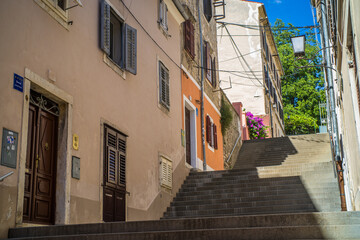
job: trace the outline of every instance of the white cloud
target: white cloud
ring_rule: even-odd
[[[282,2],[282,0],[274,0],[274,3],[279,4],[283,3]]]

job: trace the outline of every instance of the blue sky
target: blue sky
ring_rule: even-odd
[[[267,14],[272,26],[274,25],[276,19],[278,18],[282,19],[284,23],[291,23],[296,26],[304,26],[313,25],[313,19],[310,6],[310,0],[252,0],[254,1],[264,3]]]

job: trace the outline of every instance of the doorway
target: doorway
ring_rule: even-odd
[[[126,135],[123,134],[107,125],[105,125],[104,130],[104,174],[103,204],[103,222],[123,221],[127,220],[126,219],[126,147]]]
[[[24,199],[23,206],[23,218],[24,222],[50,224],[54,224],[55,200],[56,166],[57,158],[58,121],[59,111],[59,107],[57,103],[45,97],[41,94],[31,90],[30,95],[29,115],[28,124],[28,137],[25,170]]]

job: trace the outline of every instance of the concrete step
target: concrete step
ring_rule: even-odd
[[[76,240],[80,239],[93,240],[98,240],[102,239],[107,240],[119,239],[134,240],[141,240],[145,239],[150,240],[166,240],[170,239],[174,240],[193,239],[203,240],[204,239],[221,240],[225,239],[230,240],[248,239],[252,240],[265,239],[315,239],[349,239],[360,238],[359,229],[360,225],[329,225],[327,226],[301,226],[279,227],[236,228],[208,229],[186,230],[179,230],[171,231],[167,230],[154,232],[155,231],[130,233],[126,232],[122,233],[93,234],[81,235],[71,235],[41,238],[20,238],[23,239],[61,239]]]
[[[265,228],[280,227],[303,226],[317,226],[321,228],[328,225],[344,225],[355,226],[360,224],[360,212],[340,212],[336,213],[332,212],[330,213],[307,213],[285,214],[259,215],[224,217],[203,218],[183,219],[178,219],[155,221],[122,222],[87,224],[69,225],[59,225],[35,227],[17,228],[13,228],[9,230],[9,238],[36,237],[44,237],[60,235],[64,236],[69,235],[81,235],[102,234],[126,232],[130,233],[143,231],[147,232],[156,231],[196,230],[217,229],[250,228],[256,228],[260,227]]]

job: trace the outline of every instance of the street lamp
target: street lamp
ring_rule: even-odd
[[[305,54],[305,35],[300,35],[302,36],[291,37],[291,40],[293,48],[294,53],[296,57],[300,56],[304,56]]]

